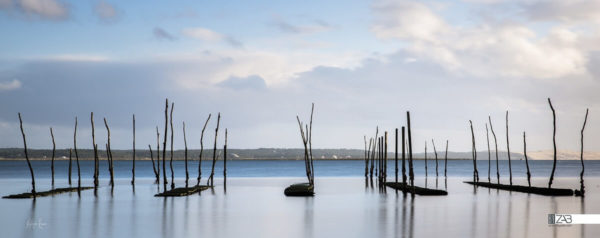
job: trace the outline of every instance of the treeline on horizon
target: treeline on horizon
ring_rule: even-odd
[[[304,155],[304,149],[298,148],[270,148],[248,149],[231,149],[227,148],[227,160],[275,159],[302,160]],[[364,159],[364,150],[354,149],[313,149],[313,154],[315,159]],[[0,148],[0,159],[25,159],[23,148]],[[29,156],[33,159],[51,159],[52,153],[52,149],[28,149]],[[113,149],[112,152],[114,159],[121,160],[131,160],[133,157],[133,150],[117,150]],[[93,149],[78,149],[78,154],[80,159],[89,160],[93,160],[94,154]],[[448,152],[448,159],[470,159],[471,152]],[[56,160],[64,160],[69,158],[69,149],[56,149]],[[136,159],[150,159],[150,150],[146,149],[144,150],[136,149]],[[200,150],[194,149],[188,151],[188,160],[198,160]],[[173,158],[177,160],[184,160],[184,150],[174,150],[173,154]],[[211,160],[213,154],[212,150],[205,150],[203,153],[203,160]],[[487,151],[478,152],[479,160],[487,160]],[[520,159],[524,156],[519,153],[511,153],[511,156],[516,159]],[[499,151],[499,159],[507,159],[507,153]],[[106,159],[105,150],[99,150],[100,159]],[[424,159],[424,153],[416,153],[414,159]],[[427,153],[428,160],[435,158],[433,153]],[[388,159],[394,159],[394,152],[389,152]],[[222,150],[218,149],[217,154],[221,160],[222,156]],[[170,151],[167,149],[167,158],[170,159]],[[157,155],[155,150],[152,151],[155,160]],[[438,159],[443,159],[443,155],[438,153]],[[75,154],[73,150],[72,156],[75,160]]]

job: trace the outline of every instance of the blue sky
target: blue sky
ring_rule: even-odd
[[[363,135],[373,135],[375,126],[390,131],[405,124],[404,112],[410,109],[414,117],[415,141],[450,139],[451,151],[470,151],[469,119],[474,121],[479,151],[485,147],[485,124],[490,114],[500,135],[504,135],[504,112],[510,110],[510,133],[516,151],[520,151],[522,131],[527,131],[531,151],[551,149],[551,115],[545,98],[552,97],[559,116],[559,149],[578,150],[579,132],[585,109],[590,108],[587,150],[599,151],[600,145],[591,143],[600,139],[595,117],[600,103],[598,75],[600,28],[600,2],[589,0],[564,1],[510,0],[419,1],[399,0],[349,1],[122,1],[0,0],[0,104],[3,109],[0,113],[0,147],[21,147],[16,113],[23,112],[31,147],[50,148],[48,127],[54,127],[59,147],[70,148],[74,116],[80,117],[82,147],[89,147],[89,113],[94,110],[97,123],[105,116],[113,128],[113,145],[118,148],[129,148],[131,114],[136,113],[140,149],[153,142],[155,126],[162,125],[162,107],[167,97],[175,102],[175,125],[186,121],[189,139],[196,140],[207,113],[223,112],[223,126],[229,128],[231,148],[301,147],[295,116],[307,117],[311,101],[316,103],[314,145],[318,148],[363,148]],[[182,143],[176,139],[175,145],[182,148]]]

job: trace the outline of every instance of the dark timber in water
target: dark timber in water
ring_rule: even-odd
[[[314,102],[311,108],[311,112],[310,121],[308,125],[303,125],[298,116],[296,117],[297,119],[304,148],[304,159],[306,172],[308,183],[300,183],[289,186],[283,191],[286,196],[314,196],[314,180],[312,146],[312,123],[314,111]]]
[[[51,166],[51,184],[54,185],[54,164],[56,148],[53,131],[52,127],[50,127],[50,132],[52,140],[53,147],[52,151]],[[68,178],[68,182],[70,186],[71,184],[71,158],[69,161]]]
[[[214,170],[217,158],[217,142],[218,132],[220,121],[220,113],[218,113],[217,122],[217,124],[215,130],[215,135],[213,151],[213,158],[212,162],[211,173],[207,181],[207,185],[210,185],[212,188],[214,185]]]
[[[163,190],[167,192],[167,186],[168,182],[166,174],[166,165],[165,167],[166,161],[166,146],[167,142],[168,124],[168,105],[169,107],[168,99],[166,99],[165,102],[165,122],[163,138],[163,147],[162,160],[163,180]]]
[[[584,140],[584,131],[587,121],[587,120],[589,109],[586,109],[586,112],[584,121],[583,126],[581,130],[581,145],[580,158],[582,169],[580,175],[580,190],[576,190],[575,192],[577,196],[579,196],[584,197],[585,193],[584,179],[583,178],[585,169],[583,156],[584,150],[583,152]]]
[[[210,188],[210,186],[198,185],[190,187],[182,187],[176,188],[160,193],[153,195],[156,197],[173,197],[188,196]]]
[[[499,184],[484,182],[476,182],[467,181],[463,182],[466,183],[478,186],[498,189],[512,191],[528,193],[550,196],[573,196],[574,192],[572,189],[545,188],[543,187],[532,187],[517,185],[513,185]]]
[[[552,111],[553,119],[553,165],[551,174],[549,179],[548,188],[551,188],[552,183],[554,178],[555,168],[556,170],[557,156],[556,137],[556,116],[555,111],[552,105],[550,98],[548,98],[548,102],[550,107]]]
[[[496,166],[497,183],[500,184],[500,178],[498,156],[498,151],[497,138],[495,133],[493,129],[492,121],[491,120],[491,116],[488,116],[488,118],[490,126],[490,130],[492,133],[494,140],[495,148]]]
[[[197,186],[200,184],[201,176],[201,167],[203,152],[203,138],[205,130],[209,121],[211,117],[211,114],[208,115],[208,116],[201,132],[200,143],[200,151],[199,156],[198,169]]]
[[[508,111],[506,111],[506,130],[507,148],[507,152],[509,168],[509,184],[512,185],[512,176],[511,159],[509,142],[509,136],[508,119]]]
[[[132,124],[133,130],[133,143],[132,150],[133,148],[132,169],[132,177],[131,184],[134,185],[135,183],[135,160],[136,156],[135,139],[136,135],[135,130],[135,114],[133,114],[133,120]],[[112,166],[112,161],[111,163]],[[110,159],[112,160],[112,158]]]
[[[173,119],[173,115],[174,103],[171,104],[170,119],[171,138],[170,143],[170,161],[171,181],[171,189],[174,189],[175,187],[174,179],[173,160],[173,146],[174,138]]]
[[[529,166],[528,161],[526,145],[526,134],[527,133],[523,132],[524,154],[526,165],[527,172],[527,176],[528,186],[531,187],[531,175]]]

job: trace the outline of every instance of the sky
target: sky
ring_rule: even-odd
[[[132,114],[136,116],[136,149],[156,144],[156,125],[163,134],[165,98],[174,103],[175,149],[183,148],[182,126],[185,121],[188,147],[198,148],[202,127],[208,115],[212,115],[204,140],[205,145],[212,145],[217,113],[222,113],[219,144],[223,143],[223,129],[228,128],[228,148],[298,148],[302,146],[296,115],[305,122],[309,121],[311,104],[315,103],[313,142],[315,148],[364,148],[364,136],[374,137],[376,127],[388,133],[392,144],[394,129],[406,125],[406,111],[410,111],[415,152],[434,140],[439,151],[449,139],[449,151],[470,151],[471,147],[470,119],[473,123],[478,151],[486,150],[486,124],[490,115],[500,150],[506,150],[506,113],[508,109],[510,151],[523,152],[523,131],[527,133],[527,150],[552,150],[552,114],[547,101],[551,97],[557,116],[557,143],[560,150],[578,150],[585,111],[590,108],[585,135],[585,150],[600,151],[600,92],[600,0],[499,0],[411,1],[406,0],[340,1],[134,1],[0,0],[0,147],[22,147],[17,113],[22,112],[29,148],[51,148],[50,126],[55,132],[57,148],[72,148],[74,120],[78,117],[78,148],[92,148],[90,112],[94,112],[97,144],[106,142],[105,117],[111,129],[111,143],[114,149],[130,149],[132,145]]]

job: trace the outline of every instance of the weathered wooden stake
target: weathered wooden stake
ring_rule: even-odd
[[[407,122],[408,140],[409,160],[409,172],[410,184],[414,189],[414,175],[413,167],[412,144],[411,129],[410,120],[410,113],[411,112],[407,111]]]
[[[526,134],[527,133],[523,132],[524,154],[526,164],[527,174],[528,186],[531,187],[531,180],[530,182],[531,176],[530,169],[529,167],[527,154],[526,145]]]
[[[581,132],[581,150],[580,157],[582,168],[580,175],[580,191],[579,191],[581,196],[584,197],[585,193],[584,179],[583,178],[585,169],[583,156],[584,150],[583,146],[584,138],[584,131],[587,121],[587,120],[589,109],[586,109],[586,112],[584,121],[583,126]]]
[[[314,185],[314,166],[313,162],[312,143],[312,126],[314,110],[314,103],[312,103],[311,109],[311,113],[308,134],[309,153],[310,163],[311,183],[311,185]]]
[[[406,174],[405,157],[405,147],[406,143],[405,136],[405,128],[403,125],[402,130],[402,180],[403,184],[406,184],[406,178],[407,180]]]
[[[203,152],[203,136],[208,123],[211,117],[211,114],[209,114],[208,118],[207,118],[205,123],[201,132],[200,145],[200,150],[198,168],[198,172],[197,183],[197,187],[200,183],[201,177],[201,167]]]
[[[438,177],[438,156],[434,141],[432,138],[432,143],[434,151],[435,158],[436,168],[436,177]]]
[[[497,142],[497,138],[493,129],[492,121],[491,120],[491,116],[488,116],[489,123],[490,127],[490,132],[491,130],[494,139],[495,147],[496,166],[497,183],[500,184],[500,177],[499,168],[499,164],[498,159],[499,161],[498,154],[498,149]]]
[[[135,183],[135,168],[136,156],[135,137],[135,115],[134,113],[132,118],[133,136],[133,142],[132,149],[133,147],[132,164],[132,177],[131,184],[134,185]],[[112,165],[112,162],[111,163]]]
[[[224,168],[223,169],[224,182],[224,186],[226,189],[227,167],[227,138],[228,132],[226,127],[225,132],[225,141],[223,151],[223,164]]]
[[[56,146],[54,138],[53,131],[52,127],[50,127],[50,132],[52,140],[53,148],[52,152],[51,167],[51,184],[54,185],[54,164],[55,156]],[[69,177],[68,182],[69,180],[69,186],[71,183],[71,164],[70,162],[72,161],[69,161]]]
[[[156,179],[156,183],[159,184],[160,182],[160,176],[161,172],[160,167],[161,162],[160,155],[160,135],[159,130],[157,125],[156,127],[157,140],[156,153],[157,157],[156,172],[157,170]]]
[[[424,161],[425,167],[425,177],[429,176],[428,175],[428,169],[427,154],[427,141],[425,141],[425,148],[424,157],[425,163]]]
[[[447,167],[448,161],[447,163],[448,155],[447,157],[448,153],[448,140],[446,140],[445,158],[443,159],[445,160],[444,163],[445,161],[444,166],[445,164],[444,171],[444,176],[447,177]]]
[[[114,177],[113,162],[111,148],[111,140],[110,131],[106,118],[104,118],[104,122],[107,132],[107,138],[106,149],[108,165],[108,169],[110,174],[110,183],[111,187],[114,187]]]
[[[95,134],[94,121],[93,112],[91,112],[91,116],[92,136],[92,144],[94,147],[94,186],[96,190],[98,186],[98,177],[99,173],[98,169],[99,165],[98,156],[97,145],[95,142]]]
[[[216,128],[215,129],[215,135],[213,153],[213,159],[212,164],[211,173],[207,182],[207,186],[210,182],[210,186],[213,187],[214,185],[214,170],[216,162],[217,143],[218,132],[220,121],[220,113],[218,113],[217,124]]]
[[[185,186],[188,187],[189,174],[188,169],[188,152],[186,135],[185,128],[185,122],[183,122],[183,128],[184,146],[184,162],[186,178],[185,182]]]
[[[388,134],[386,130],[384,138],[384,147],[383,166],[383,182],[385,183],[387,180],[387,171],[388,153]],[[382,186],[385,186],[383,183]]]
[[[509,184],[512,185],[512,174],[511,161],[511,157],[509,143],[509,137],[508,120],[508,109],[506,112],[506,129],[507,147],[508,160],[509,168]]]
[[[174,138],[173,119],[173,115],[174,103],[171,104],[170,119],[171,138],[170,143],[170,161],[171,181],[171,189],[173,189],[175,188],[174,179],[173,160],[173,148]]]
[[[398,180],[398,146],[398,128],[395,128],[395,181],[397,184]]]
[[[71,178],[72,164],[71,166],[72,158],[72,149],[69,149],[69,159],[68,176],[68,180],[70,186],[71,184]]]
[[[370,175],[370,179],[374,178],[373,177],[374,164],[375,164],[376,151],[378,147],[378,127],[376,127],[376,131],[375,136],[373,139],[374,141],[371,156],[370,161],[371,159]]]
[[[150,144],[148,144],[149,152],[150,150],[151,159],[153,170],[154,173],[157,181],[158,181],[158,180],[159,172],[158,174],[157,170],[155,166],[155,162],[154,161],[152,148]]]
[[[548,186],[550,189],[553,181],[557,160],[557,156],[556,137],[556,118],[555,111],[552,105],[550,98],[548,98],[548,102],[552,111],[553,119],[553,166],[551,174],[549,180]]]
[[[489,132],[488,128],[487,123],[485,123],[486,129],[486,138],[488,150],[488,182],[491,182],[491,155],[489,139]]]
[[[32,180],[32,192],[34,195],[35,198],[36,189],[35,191],[35,183],[34,172],[29,159],[28,154],[26,142],[26,137],[24,132],[22,119],[20,113],[18,113],[19,120],[20,124],[20,127],[23,139],[24,147],[24,151],[25,155],[28,165],[30,172],[30,173]]]
[[[165,121],[164,132],[163,149],[162,158],[163,180],[163,188],[166,193],[167,189],[167,186],[168,182],[166,174],[166,165],[165,167],[166,161],[166,146],[167,142],[168,124],[168,108],[169,104],[168,103],[168,99],[166,99],[165,108]]]
[[[81,178],[80,171],[79,160],[77,146],[76,140],[77,134],[77,128],[78,122],[77,117],[75,117],[75,121],[74,138],[74,149],[77,163],[78,171],[78,189],[82,188],[81,187]]]
[[[474,170],[473,175],[473,181],[478,183],[479,179],[477,165],[476,163],[477,159],[476,145],[475,141],[474,132],[471,119],[469,121],[472,134],[472,153]]]
[[[364,159],[365,163],[365,178],[368,178],[368,155],[369,153],[367,145],[366,135],[364,135],[365,151],[365,155]]]

